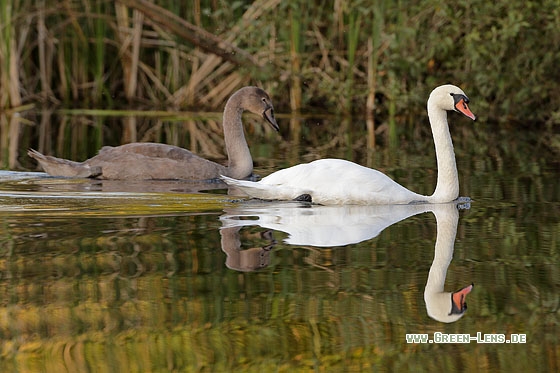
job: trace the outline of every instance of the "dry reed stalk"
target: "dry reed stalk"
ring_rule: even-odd
[[[256,19],[260,18],[263,14],[276,8],[281,2],[281,0],[258,0],[253,2],[249,8],[245,12],[238,23],[225,33],[223,33],[224,39],[229,42],[233,42],[236,38],[248,32],[252,29],[250,26],[254,21]]]
[[[9,122],[8,115],[0,111],[0,166],[5,169],[7,165],[9,143]]]
[[[137,142],[137,116],[125,116],[123,119],[123,131],[121,143],[126,143]]]
[[[293,156],[296,157],[298,149],[301,142],[301,120],[296,114],[296,112],[292,112],[289,123],[290,133],[290,140],[291,144],[293,144],[292,148],[294,153]]]
[[[388,129],[389,147],[392,149],[396,149],[398,142],[396,120],[397,105],[396,100],[398,93],[397,89],[397,84],[395,75],[391,72],[388,76],[388,102]]]
[[[177,126],[170,125],[166,125],[168,126],[164,126],[164,130],[166,137],[166,143],[177,146],[180,146],[179,137],[179,132],[176,127]]]
[[[158,90],[160,92],[164,94],[168,101],[172,96],[168,89],[149,66],[141,61],[140,60],[138,65],[140,69],[153,84]],[[153,85],[145,85],[145,87],[150,87]]]
[[[0,107],[2,108],[17,107],[21,105],[21,98],[19,94],[19,70],[17,69],[18,59],[15,46],[15,40],[9,33],[7,37],[1,44],[0,55],[0,62],[2,67],[0,71],[1,78],[0,81],[2,89],[0,89]]]
[[[83,30],[78,21],[78,17],[76,13],[71,6],[71,1],[62,1],[61,4],[65,11],[61,11],[70,21],[76,34],[82,43],[85,44],[87,43],[87,39]]]
[[[168,53],[171,56],[173,69],[170,73],[169,70],[164,78],[165,83],[161,81],[161,77],[151,68],[150,79],[157,75],[157,82],[154,81],[158,87],[166,89],[164,93],[167,101],[173,106],[178,107],[184,105],[193,105],[196,101],[196,90],[201,80],[207,77],[218,66],[220,66],[221,58],[211,58],[213,55],[206,55],[197,48],[188,54],[181,52],[176,44],[173,40],[173,36],[158,25],[150,22],[151,26],[155,32],[155,37],[163,38],[157,41],[152,40],[149,42],[151,46],[167,46],[165,50],[169,49]],[[181,69],[181,60],[189,60],[191,63],[191,75],[187,84],[177,88]],[[174,78],[175,83],[172,88],[176,88],[172,95],[166,87],[171,87],[167,82]],[[200,66],[200,59],[205,59],[205,64]],[[149,41],[143,40],[143,44],[147,45]],[[231,66],[228,62],[223,65]],[[152,94],[154,98],[157,96]]]
[[[66,136],[65,138],[67,141],[70,140],[70,159],[78,160],[77,153],[78,155],[78,150],[81,146],[81,142],[84,138],[81,131],[83,126],[78,123],[72,122],[70,126],[71,134],[70,136]]]
[[[222,64],[222,66],[233,67],[229,64],[223,63],[222,58],[212,55],[208,55],[206,59],[202,63],[202,65],[198,66],[198,59],[195,68],[196,70],[192,71],[191,77],[186,85],[178,89],[173,95],[171,102],[175,105],[179,106],[191,102],[195,102],[194,98],[204,87],[203,81]],[[203,102],[200,98],[198,102]]]
[[[129,19],[127,6],[117,2],[115,5],[115,10],[118,29],[117,34],[121,43],[121,49],[120,53],[122,66],[124,75],[125,97],[130,100],[136,95],[138,83],[138,71],[140,48],[143,28],[144,14],[135,9],[132,12],[132,20]],[[132,21],[132,28],[130,24]]]
[[[65,135],[68,122],[69,121],[68,116],[64,115],[60,118],[60,122],[57,135],[57,139],[56,141],[57,147],[56,151],[59,156],[63,156],[64,154],[64,144],[65,144],[64,140],[66,136]]]
[[[200,59],[194,56],[191,75],[187,84],[176,91],[173,96],[172,103],[177,106],[186,104],[188,105],[195,102],[208,103],[215,107],[221,105],[239,86],[242,82],[246,82],[247,78],[241,77],[238,72],[234,70],[235,66],[232,63],[224,61],[219,54],[209,54]],[[247,9],[237,25],[236,25],[218,37],[228,44],[232,44],[238,38],[250,30],[249,24],[264,13],[276,7],[280,2],[280,0],[262,0],[255,2]],[[214,79],[218,79],[226,82],[217,86],[216,87]],[[256,60],[252,62],[259,64]],[[198,65],[202,59],[202,64]],[[199,96],[197,100],[193,98]],[[232,82],[238,82],[233,85]],[[207,94],[203,94],[206,90]]]
[[[335,0],[333,8],[334,14],[335,25],[337,30],[336,35],[337,33],[337,50],[341,50],[344,49],[344,36],[345,32],[344,27],[344,15],[346,0]]]
[[[9,68],[9,91],[10,103],[11,107],[19,107],[22,103],[22,99],[20,93],[20,76],[18,67],[19,63],[19,57],[16,46],[13,36],[10,41]]]
[[[165,86],[171,88],[169,89],[174,90],[179,87],[181,74],[181,59],[179,51],[174,48],[169,51],[169,59],[166,77],[165,82]]]
[[[189,135],[190,143],[189,150],[196,154],[200,153],[198,151],[196,134],[197,124],[194,120],[189,120],[185,123],[185,127],[186,127],[190,136]]]
[[[195,126],[191,128],[190,134],[196,141],[198,151],[196,152],[199,154],[210,158],[217,159],[224,158],[223,131],[220,124],[213,120],[206,120],[206,125],[202,126]],[[219,130],[215,131],[218,126]]]
[[[376,78],[377,72],[377,51],[374,50],[373,44],[373,40],[370,36],[368,39],[368,59],[367,80],[368,92],[366,102],[366,109],[367,139],[367,149],[375,149],[375,117],[374,113],[375,107]]]
[[[213,107],[219,106],[224,103],[233,91],[234,91],[240,86],[242,82],[247,82],[247,78],[246,78],[235,72],[234,72],[229,75],[223,79],[208,92],[203,98],[204,101],[210,101]]]
[[[71,78],[70,85],[72,93],[72,97],[75,101],[79,99],[79,82],[81,81],[83,73],[82,65],[79,60],[78,38],[73,37],[71,41],[72,47],[71,66],[67,67],[71,73],[70,78]]]
[[[319,63],[319,67],[324,71],[331,73],[333,70],[330,60],[329,55],[330,55],[330,51],[325,40],[325,38],[321,33],[317,25],[313,24],[313,33],[318,46],[319,51],[321,54],[321,59]]]
[[[130,29],[120,25],[127,25],[129,21],[124,4],[118,12],[120,20],[117,33],[122,43],[107,41],[117,47],[121,56],[121,64],[124,74],[124,81],[130,91],[138,92],[138,89],[143,89],[153,101],[158,101],[160,97],[158,93],[163,95],[167,101],[171,98],[171,93],[168,88],[168,75],[161,77],[161,59],[157,53],[155,57],[156,63],[155,67],[150,66],[140,60],[139,53],[141,46],[156,47],[165,49],[172,48],[171,53],[177,53],[176,44],[171,40],[171,36],[166,33],[155,24],[150,25],[154,28],[155,32],[147,32],[140,27],[143,22],[150,23],[149,19],[144,19],[143,15],[141,23],[139,18],[135,23],[133,16],[135,32],[131,32]],[[167,40],[142,39],[142,34],[154,34],[150,37],[163,36]],[[138,43],[136,47],[131,46],[135,40]],[[132,85],[137,86],[132,90]],[[141,11],[136,13],[140,15]],[[128,29],[128,35],[125,33]],[[130,83],[134,80],[133,84]]]
[[[120,2],[145,14],[152,22],[156,23],[172,32],[174,34],[189,41],[209,53],[214,54],[237,65],[246,65],[244,64],[259,65],[251,54],[196,26],[188,22],[164,8],[145,0],[119,0]]]
[[[19,56],[14,36],[16,31],[11,21],[11,15],[4,14],[1,19],[5,22],[5,28],[7,35],[2,44],[1,60],[5,64],[2,66],[8,65],[8,70],[2,69],[2,76],[3,90],[5,90],[7,85],[8,97],[3,98],[2,107],[10,106],[15,107],[21,106],[22,100],[20,93],[20,78],[18,66],[19,64]],[[16,112],[8,118],[9,126],[9,130],[7,135],[8,143],[8,168],[13,169],[18,165],[17,160],[20,132],[20,115]],[[4,9],[4,11],[10,11],[10,9]]]
[[[186,94],[183,101],[188,105],[192,105],[195,103],[196,89],[199,84],[200,78],[196,78],[201,75],[204,76],[204,73],[201,74],[201,71],[204,71],[206,67],[201,69],[201,62],[199,58],[195,56],[192,61],[191,70],[191,75],[185,88]]]
[[[40,95],[43,100],[51,99],[57,101],[54,97],[51,87],[52,75],[52,58],[54,46],[52,41],[48,36],[48,32],[45,23],[45,15],[46,13],[44,1],[39,1],[38,6],[37,33],[37,39],[39,58],[39,73],[41,84],[41,91]]]
[[[64,47],[60,47],[57,51],[57,61],[59,80],[59,93],[62,99],[64,100],[69,98],[68,95],[69,94],[68,89],[69,86],[67,76],[65,60],[65,52]]]
[[[300,41],[301,23],[300,14],[294,15],[293,9],[290,9],[290,24],[291,28],[290,37],[290,62],[291,74],[290,97],[290,107],[293,112],[297,112],[300,110],[302,101],[301,82],[300,73],[301,75],[300,56],[301,43]]]
[[[38,151],[42,153],[48,152],[49,154],[51,151],[52,143],[50,134],[52,130],[51,126],[52,120],[52,116],[53,110],[43,109],[41,112],[41,119],[39,125],[39,138],[37,148]]]
[[[132,59],[130,81],[126,92],[128,98],[132,98],[135,93],[136,93],[138,68],[140,51],[140,44],[142,33],[144,15],[140,12],[134,9],[133,14],[133,19],[132,40],[133,38],[131,55]]]
[[[6,50],[4,41],[0,45],[0,66],[3,68],[0,68],[0,87],[9,87],[10,77],[8,71],[9,61],[9,57]],[[0,89],[0,109],[4,109],[9,107],[9,90],[4,89]]]
[[[196,101],[195,96],[196,98],[197,79],[192,79],[193,76],[197,76],[199,72],[200,63],[200,59],[195,57],[192,61],[191,70],[191,77],[187,86],[185,102],[188,106],[194,105]],[[193,6],[194,4],[194,9],[193,9],[195,25],[198,27],[201,27],[201,15],[200,0],[195,0]],[[196,46],[192,54],[195,56],[201,52],[200,47]]]
[[[21,131],[20,113],[15,113],[10,116],[9,125],[9,153],[8,164],[9,168],[13,170],[17,167],[19,168],[19,164],[17,160],[18,153],[19,147],[19,139]]]
[[[161,139],[162,125],[162,121],[161,119],[157,119],[155,125],[151,126],[143,135],[140,139],[140,142],[150,142],[148,141],[157,142],[162,142]]]

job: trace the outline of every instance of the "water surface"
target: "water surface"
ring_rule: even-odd
[[[0,365],[7,371],[352,371],[457,370],[556,371],[559,354],[560,261],[559,254],[560,209],[557,161],[534,150],[531,134],[510,136],[491,128],[453,130],[463,195],[473,200],[459,206],[329,207],[290,202],[278,203],[255,201],[228,194],[219,182],[206,187],[180,182],[125,183],[51,178],[42,173],[0,172]],[[286,138],[273,146],[257,133],[248,137],[261,176],[285,166],[324,156],[342,157],[377,167],[418,192],[430,194],[435,183],[435,164],[431,142],[421,136],[402,141],[396,148],[382,147],[370,153],[341,139],[331,148],[320,148],[319,144]],[[438,280],[449,293],[474,282],[466,313],[452,323],[429,316],[425,290],[431,268],[446,275]],[[407,343],[406,333],[437,333],[526,335],[526,343]],[[329,129],[304,126],[303,135],[326,144],[317,132]],[[355,144],[362,140],[354,133]]]

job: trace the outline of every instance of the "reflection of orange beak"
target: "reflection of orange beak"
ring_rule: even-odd
[[[452,294],[452,301],[454,305],[453,309],[454,308],[462,312],[466,311],[466,296],[472,291],[474,284],[472,284]]]
[[[462,98],[455,104],[455,108],[466,116],[473,120],[477,119],[476,118],[476,116],[472,113],[467,104],[465,100],[465,99]]]

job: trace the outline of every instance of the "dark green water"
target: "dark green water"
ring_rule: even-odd
[[[560,304],[560,195],[558,162],[537,149],[530,134],[506,134],[493,128],[453,130],[463,196],[473,199],[459,210],[454,205],[375,208],[308,206],[296,203],[264,203],[228,196],[223,189],[189,195],[189,184],[155,185],[106,183],[46,178],[44,174],[0,172],[0,364],[4,371],[108,372],[349,371],[557,371],[560,354],[559,340]],[[343,142],[330,149],[287,141],[259,139],[262,145],[250,140],[259,173],[265,175],[277,169],[315,157],[337,156],[372,165],[392,175],[404,185],[421,193],[431,193],[435,180],[433,149],[429,139],[411,139],[392,149],[383,148],[369,154]],[[474,289],[467,297],[468,311],[455,322],[444,323],[429,316],[424,292],[428,281],[438,282],[451,292],[474,282]],[[414,343],[407,343],[406,334],[427,334],[432,339],[437,333],[478,335],[503,334],[506,340],[524,334],[525,343]],[[431,268],[447,277],[428,280]],[[304,128],[303,136],[313,136],[316,130]],[[444,261],[434,261],[435,252]]]

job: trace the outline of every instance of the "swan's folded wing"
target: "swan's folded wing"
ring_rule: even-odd
[[[259,182],[255,182],[235,179],[222,175],[221,174],[221,179],[229,186],[237,188],[253,198],[273,200],[291,200],[303,194],[309,193],[309,191],[284,185],[266,184]]]

